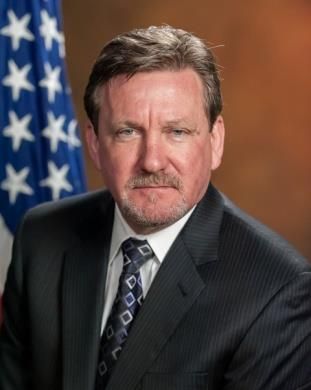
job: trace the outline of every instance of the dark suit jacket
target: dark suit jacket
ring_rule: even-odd
[[[211,186],[171,248],[156,277],[134,324],[107,388],[111,390],[225,389],[234,390],[311,389],[311,266],[280,238],[238,209]],[[0,390],[94,390],[94,384],[104,300],[105,280],[113,217],[114,203],[108,192],[99,192],[39,207],[31,211],[24,220],[16,237],[12,264],[9,272],[4,299],[5,315],[0,341]]]

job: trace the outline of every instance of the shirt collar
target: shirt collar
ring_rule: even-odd
[[[116,205],[114,215],[114,221],[113,225],[109,259],[109,264],[115,259],[119,252],[122,242],[126,240],[127,238],[132,237],[142,240],[147,240],[158,260],[161,264],[174,241],[190,217],[196,206],[196,205],[190,210],[180,219],[173,224],[157,232],[146,235],[137,235],[127,223],[123,217],[117,204]]]

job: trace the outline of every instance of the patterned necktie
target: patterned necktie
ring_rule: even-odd
[[[113,367],[118,358],[126,340],[134,319],[138,312],[143,300],[143,293],[140,272],[140,267],[148,260],[154,256],[153,252],[146,240],[143,241],[132,238],[130,238],[122,243],[122,248],[124,260],[123,269],[119,281],[119,285],[117,295],[101,339],[97,374],[96,381],[96,390],[104,390],[110,376]]]

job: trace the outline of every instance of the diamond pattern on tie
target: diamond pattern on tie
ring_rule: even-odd
[[[141,278],[139,269],[144,263],[152,258],[154,254],[151,248],[146,240],[143,241],[132,238],[130,238],[123,242],[122,247],[124,261],[123,268],[119,281],[118,292],[101,339],[98,368],[96,380],[96,390],[104,390],[116,361],[121,353],[134,320],[143,301],[143,294]]]

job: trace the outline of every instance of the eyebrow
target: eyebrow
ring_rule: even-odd
[[[165,127],[181,127],[179,126],[190,128],[190,129],[194,127],[193,125],[192,125],[184,119],[183,118],[179,118],[181,119],[178,119],[166,122]]]
[[[138,129],[142,129],[144,127],[142,126],[137,122],[126,120],[124,121],[119,121],[115,124],[117,128],[118,127],[124,126],[126,127]]]

